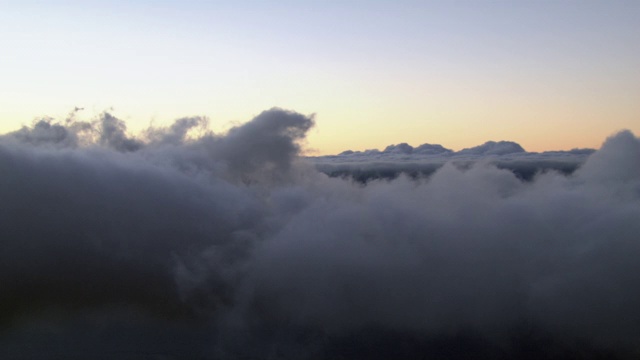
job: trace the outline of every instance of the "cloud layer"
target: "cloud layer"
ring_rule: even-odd
[[[546,171],[556,171],[569,175],[578,168],[596,150],[590,149],[575,149],[568,151],[548,151],[540,153],[525,151],[519,144],[509,141],[489,141],[481,145],[460,150],[456,152],[441,145],[425,143],[415,148],[407,143],[389,145],[383,150],[372,149],[364,151],[354,151],[348,150],[336,155],[332,155],[307,158],[322,172],[332,177],[348,177],[363,183],[379,179],[395,179],[401,174],[415,178],[429,176],[446,163],[451,163],[466,169],[474,163],[479,161],[492,163],[499,168],[511,170],[518,178],[529,182],[538,173]]]
[[[582,154],[569,175],[554,170],[534,171],[526,181],[486,157],[487,152],[505,155],[505,149],[518,149],[513,143],[492,143],[463,163],[437,160],[429,177],[399,175],[391,180],[368,180],[365,185],[348,177],[330,177],[316,170],[318,160],[301,158],[299,142],[314,123],[313,117],[273,108],[222,135],[209,132],[204,118],[181,118],[168,128],[150,128],[138,139],[127,134],[125,124],[108,113],[91,122],[45,120],[0,137],[0,226],[2,234],[0,257],[0,355],[15,358],[152,358],[259,359],[493,358],[538,358],[587,359],[637,356],[640,343],[640,263],[636,260],[640,252],[640,140],[628,131],[615,134],[593,155]],[[422,156],[449,153],[435,146],[420,146]],[[544,154],[545,161],[565,163],[567,154]],[[407,155],[408,147],[400,145],[388,151]]]

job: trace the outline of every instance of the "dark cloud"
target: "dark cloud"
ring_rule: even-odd
[[[62,147],[73,147],[77,146],[77,140],[75,134],[69,131],[66,127],[59,124],[53,123],[49,120],[38,120],[31,128],[25,127],[11,134],[16,140],[33,145],[41,145],[45,144]]]
[[[420,156],[411,168],[432,166],[428,177],[397,174],[394,180],[369,180],[366,185],[347,179],[326,176],[300,156],[300,142],[314,122],[312,117],[273,108],[222,135],[207,131],[205,118],[183,118],[170,127],[148,129],[140,139],[128,135],[123,122],[106,113],[91,123],[44,121],[0,137],[0,288],[0,355],[9,358],[46,358],[363,359],[403,358],[572,359],[633,358],[638,356],[637,340],[640,336],[640,275],[638,235],[640,230],[640,140],[628,131],[614,135],[596,153],[512,153],[514,145],[495,143],[487,152],[500,153],[499,157],[441,157],[439,148],[425,146],[428,156],[400,143],[388,156]],[[568,175],[549,166],[523,181],[512,169],[546,162],[574,165]],[[361,158],[368,169],[376,169],[373,152],[323,159],[334,166],[341,157]]]
[[[110,114],[106,113],[100,118],[99,143],[104,146],[112,148],[117,151],[125,152],[130,151],[135,151],[141,148],[143,145],[140,141],[127,137],[126,132],[126,125],[123,121],[116,118]]]

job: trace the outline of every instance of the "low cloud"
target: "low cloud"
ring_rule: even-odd
[[[309,161],[315,164],[318,170],[332,177],[351,178],[362,183],[380,179],[395,179],[401,174],[414,178],[428,177],[446,163],[454,164],[462,168],[468,168],[477,162],[490,163],[501,169],[507,169],[511,171],[522,180],[529,181],[538,173],[549,171],[553,171],[570,174],[583,164],[586,160],[595,150],[591,149],[574,149],[567,151],[548,151],[540,153],[525,151],[519,144],[509,141],[489,141],[481,145],[460,150],[456,152],[441,145],[426,143],[414,148],[406,143],[390,145],[383,150],[372,149],[364,151],[354,151],[348,150],[336,155],[309,157]]]
[[[597,152],[531,154],[518,151],[514,143],[495,143],[476,156],[425,161],[427,154],[449,154],[439,148],[395,146],[388,156],[423,156],[404,163],[433,167],[428,176],[396,174],[395,178],[357,182],[351,177],[330,177],[317,170],[322,159],[302,159],[300,142],[314,123],[313,117],[273,108],[222,135],[206,130],[205,118],[185,118],[166,128],[150,128],[140,138],[127,134],[125,123],[106,113],[91,123],[43,121],[0,137],[0,226],[3,238],[0,253],[0,355],[13,358],[204,358],[208,359],[273,358],[308,359],[461,358],[636,358],[640,326],[640,267],[637,258],[640,253],[640,140],[628,131],[611,136]],[[524,163],[535,170],[526,181],[504,165]],[[537,166],[544,163],[574,164],[569,173]],[[369,158],[361,162],[374,171],[377,165]],[[336,157],[323,160],[337,167]]]

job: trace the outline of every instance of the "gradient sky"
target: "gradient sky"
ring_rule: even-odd
[[[307,114],[317,113],[317,125],[307,140],[316,155],[383,147],[393,143],[438,143],[456,150],[492,140],[514,140],[530,151],[599,147],[606,136],[625,128],[640,134],[640,1],[192,1],[4,1],[0,0],[0,132],[11,131],[43,115],[62,119],[76,106],[86,108],[79,116],[89,118],[110,109],[136,132],[153,122],[162,126],[181,116],[208,115],[213,131],[222,131],[275,105]]]

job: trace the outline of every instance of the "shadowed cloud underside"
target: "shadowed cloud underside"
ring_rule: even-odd
[[[314,123],[313,117],[273,108],[221,135],[208,131],[204,118],[182,118],[169,127],[148,129],[138,138],[128,135],[125,122],[106,113],[94,121],[40,122],[0,137],[0,265],[0,355],[9,358],[130,358],[149,357],[223,359],[342,359],[426,358],[558,359],[636,358],[640,336],[640,265],[637,260],[640,250],[640,140],[628,130],[611,136],[598,151],[529,154],[516,143],[496,142],[456,153],[434,145],[413,148],[401,144],[373,154],[351,153],[325,158],[302,158],[301,143]],[[357,182],[349,175],[356,158],[370,170],[380,166],[380,156],[405,164],[407,169],[434,164],[428,175],[405,176],[401,170],[395,177]],[[537,170],[524,180],[506,165],[517,162]],[[321,167],[347,164],[344,177],[329,177]],[[563,172],[547,164],[557,162],[571,164],[571,171]]]

